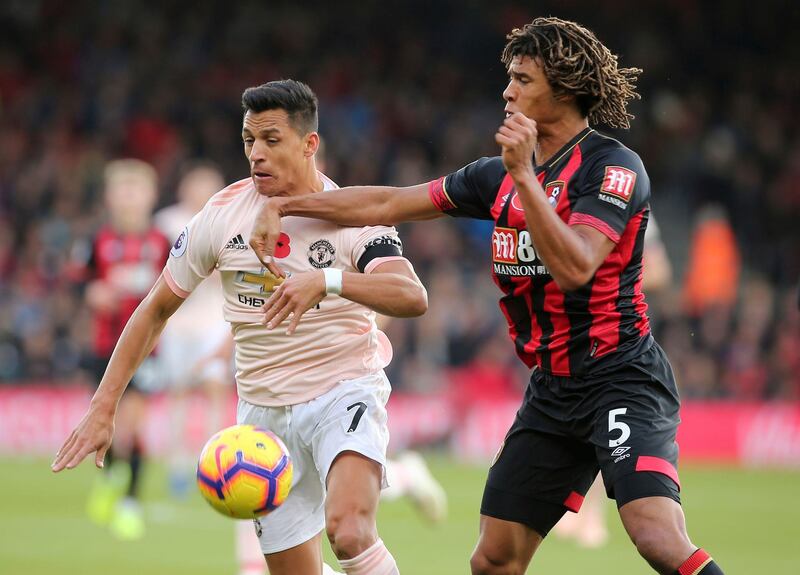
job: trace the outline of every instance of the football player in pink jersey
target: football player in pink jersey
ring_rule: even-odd
[[[292,491],[283,505],[254,523],[272,575],[322,573],[321,536],[324,529],[344,572],[353,575],[399,573],[396,562],[379,537],[375,517],[381,488],[386,486],[385,464],[388,439],[386,405],[391,388],[382,370],[391,355],[390,344],[375,323],[376,313],[401,317],[419,316],[427,310],[427,293],[403,254],[398,235],[392,227],[344,227],[302,217],[286,220],[275,250],[287,278],[269,274],[247,243],[256,214],[266,197],[311,193],[335,193],[336,184],[316,170],[314,155],[318,146],[316,97],[307,85],[291,80],[280,80],[245,90],[242,99],[245,112],[242,135],[251,177],[231,185],[213,197],[177,238],[163,273],[126,326],[87,413],[61,447],[52,466],[55,472],[74,467],[92,452],[99,468],[112,439],[117,402],[136,368],[155,343],[162,329],[187,296],[215,269],[220,272],[225,300],[223,311],[232,328],[235,343],[236,379],[239,402],[237,420],[270,429],[284,439],[292,456],[295,470]],[[305,309],[284,323],[285,317],[271,317],[265,326],[263,304],[275,293],[294,302],[296,309]]]

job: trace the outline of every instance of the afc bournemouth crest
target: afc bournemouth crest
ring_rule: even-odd
[[[311,265],[317,268],[326,268],[331,266],[335,260],[335,249],[331,243],[323,238],[312,243],[308,251],[308,259]]]
[[[559,180],[548,183],[545,187],[545,193],[551,206],[554,207],[557,205],[559,197],[563,190],[566,182]]]

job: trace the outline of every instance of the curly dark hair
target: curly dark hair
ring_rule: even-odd
[[[502,53],[502,62],[508,67],[515,56],[528,56],[539,59],[544,72],[556,96],[569,94],[574,96],[583,116],[588,118],[591,123],[601,123],[614,128],[629,128],[633,115],[627,112],[627,105],[631,100],[641,98],[636,91],[636,80],[642,70],[638,68],[619,68],[616,55],[600,42],[594,33],[576,23],[553,17],[540,17],[521,28],[515,28],[507,36],[508,41]]]

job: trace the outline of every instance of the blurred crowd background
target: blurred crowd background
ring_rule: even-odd
[[[0,5],[0,382],[75,382],[83,378],[79,362],[91,339],[91,322],[83,300],[79,269],[85,262],[87,241],[103,222],[102,179],[104,163],[123,156],[144,159],[158,169],[161,207],[174,202],[177,179],[185,163],[199,158],[216,162],[230,182],[249,176],[241,144],[241,93],[246,87],[289,76],[307,82],[320,97],[320,130],[327,143],[326,173],[340,184],[415,184],[446,174],[481,156],[498,154],[493,135],[502,118],[505,71],[499,60],[505,33],[539,15],[556,15],[589,26],[621,58],[621,65],[643,67],[632,130],[612,133],[641,155],[652,179],[653,208],[673,271],[669,285],[647,295],[655,332],[672,359],[684,398],[800,399],[800,318],[796,307],[800,263],[800,120],[797,113],[800,46],[792,36],[800,19],[789,3],[765,0],[755,5],[720,1],[676,0],[646,6],[633,0],[597,4],[573,0],[527,3],[496,0],[300,3],[250,2],[117,2],[9,0]],[[430,310],[422,319],[392,322],[386,328],[396,347],[390,374],[397,389],[421,392],[455,390],[462,398],[518,394],[526,381],[525,369],[513,356],[490,276],[490,227],[481,222],[445,220],[402,227],[405,250],[429,290]]]

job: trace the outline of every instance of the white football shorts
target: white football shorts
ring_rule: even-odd
[[[268,554],[284,551],[307,541],[325,528],[324,503],[326,479],[334,459],[343,451],[355,451],[382,465],[382,488],[387,487],[385,466],[387,445],[389,440],[386,406],[391,390],[384,371],[356,379],[343,381],[326,393],[310,401],[290,406],[270,407],[258,406],[239,399],[236,421],[240,424],[250,424],[270,430],[280,437],[288,448],[294,465],[292,490],[284,503],[276,510],[254,522],[263,553]]]

